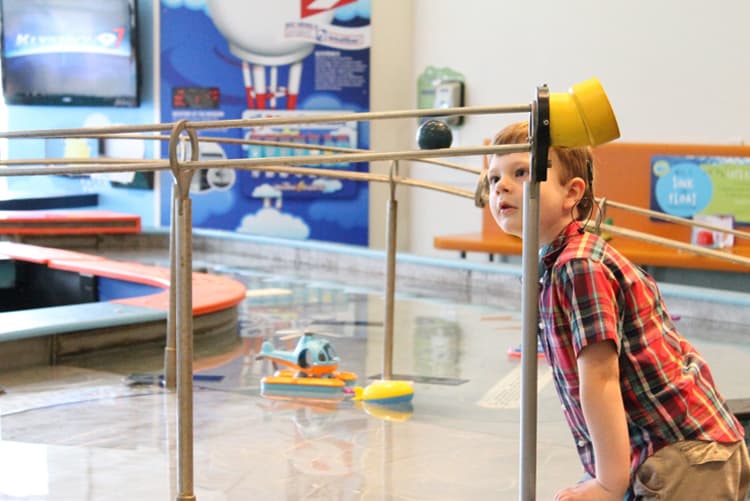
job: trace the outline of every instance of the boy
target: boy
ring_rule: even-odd
[[[555,494],[558,501],[579,500],[744,500],[750,483],[750,462],[744,440],[744,431],[716,389],[709,368],[699,353],[676,331],[653,279],[597,236],[583,229],[594,207],[591,149],[587,148],[552,148],[547,180],[540,184],[540,341],[553,372],[555,385],[587,476],[584,480]],[[507,233],[522,236],[523,183],[529,178],[529,153],[493,155],[487,172],[490,211],[500,228]],[[505,127],[495,138],[494,144],[528,143],[529,125],[524,122]]]

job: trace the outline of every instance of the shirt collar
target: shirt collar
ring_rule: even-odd
[[[581,223],[577,221],[573,221],[563,229],[554,240],[540,249],[539,253],[542,262],[546,268],[551,268],[554,263],[571,238],[579,235],[579,228],[581,228]]]

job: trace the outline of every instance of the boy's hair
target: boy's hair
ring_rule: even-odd
[[[593,155],[590,147],[567,148],[552,146],[560,161],[560,181],[564,184],[575,177],[579,177],[584,180],[586,187],[583,195],[577,206],[578,211],[575,217],[578,220],[585,220],[591,216],[594,204],[593,185]],[[507,126],[494,136],[493,145],[517,144],[530,142],[529,133],[529,125],[527,121],[521,121]]]

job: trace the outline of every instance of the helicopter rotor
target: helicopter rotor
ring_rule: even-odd
[[[333,332],[321,331],[306,329],[282,329],[276,331],[275,334],[282,340],[288,340],[298,338],[304,336],[316,336],[338,338],[347,337],[341,334]]]

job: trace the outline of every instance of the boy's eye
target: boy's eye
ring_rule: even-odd
[[[528,174],[528,168],[518,168],[514,173],[516,177],[526,177]]]
[[[492,185],[496,184],[500,180],[499,176],[491,176],[490,175],[489,180],[490,185]]]

